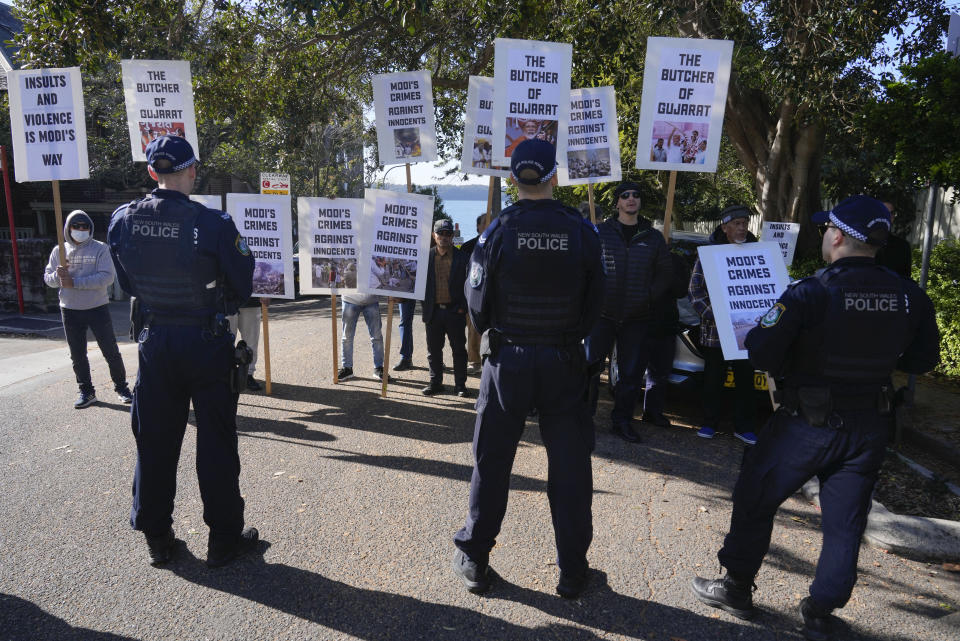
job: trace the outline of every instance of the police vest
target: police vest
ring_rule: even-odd
[[[909,328],[909,302],[904,281],[891,271],[875,264],[829,266],[818,278],[828,293],[827,307],[822,324],[801,334],[795,349],[795,365],[793,374],[800,379],[831,383],[869,384],[886,382],[895,367],[898,357],[907,348],[911,335]]]
[[[197,253],[195,240],[198,218],[205,209],[201,205],[187,201],[149,197],[128,206],[124,218],[119,250],[119,259],[138,296],[148,312],[163,314],[197,316],[214,313],[219,287],[209,286],[217,281],[219,270],[215,258]]]
[[[524,201],[505,210],[500,219],[500,254],[495,273],[496,285],[493,302],[493,326],[507,335],[562,338],[567,334],[576,334],[581,316],[585,285],[583,262],[582,231],[583,222],[579,214],[552,200],[548,201]]]

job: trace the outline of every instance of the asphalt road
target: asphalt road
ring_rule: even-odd
[[[241,477],[248,523],[261,529],[261,552],[217,571],[205,568],[206,533],[194,471],[195,437],[190,429],[183,448],[174,528],[185,544],[178,559],[162,570],[148,566],[142,535],[129,529],[130,486],[135,458],[127,407],[114,400],[105,363],[97,353],[91,360],[102,402],[81,412],[71,409],[76,390],[63,340],[0,337],[0,639],[624,639],[704,641],[800,639],[798,603],[805,594],[820,549],[819,514],[798,495],[785,502],[776,522],[770,554],[757,579],[755,601],[763,615],[749,624],[699,604],[688,592],[694,574],[717,575],[716,555],[729,522],[730,494],[744,446],[728,435],[707,441],[695,437],[696,398],[673,405],[686,425],[667,429],[644,426],[645,442],[632,446],[609,435],[608,404],[601,405],[594,465],[595,496],[591,586],[576,602],[557,598],[553,538],[546,498],[545,456],[535,424],[530,423],[517,455],[508,514],[490,562],[500,577],[487,597],[468,594],[451,573],[452,536],[464,520],[471,467],[472,403],[451,395],[427,398],[418,393],[427,380],[423,326],[416,320],[415,370],[404,374],[381,400],[364,327],[357,328],[354,380],[332,385],[330,310],[326,299],[271,305],[272,395],[243,394],[239,406]],[[956,641],[960,636],[960,576],[864,546],[860,562],[860,580],[850,604],[839,612],[848,639]],[[132,380],[136,365],[135,345],[121,346]],[[477,377],[467,384],[475,394]]]

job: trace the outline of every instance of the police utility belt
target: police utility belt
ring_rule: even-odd
[[[874,410],[883,415],[889,415],[894,409],[894,394],[892,388],[887,385],[883,385],[853,393],[848,390],[839,391],[827,386],[811,386],[787,387],[778,394],[781,407],[792,415],[801,417],[811,425],[817,427],[826,427],[839,430],[844,426],[843,417],[837,412]]]

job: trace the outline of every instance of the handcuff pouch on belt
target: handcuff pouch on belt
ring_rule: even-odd
[[[234,352],[234,359],[229,378],[230,384],[230,391],[235,394],[239,394],[241,390],[245,387],[248,374],[248,367],[253,358],[252,351],[243,339],[236,344]]]
[[[832,428],[839,427],[834,425],[834,411],[832,393],[830,387],[796,387],[783,390],[783,407],[792,414],[801,416],[811,425],[817,427],[828,426]]]

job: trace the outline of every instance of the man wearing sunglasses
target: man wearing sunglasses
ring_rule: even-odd
[[[673,275],[672,261],[662,233],[654,228],[649,220],[639,215],[640,203],[640,186],[634,182],[626,181],[619,184],[614,191],[617,214],[598,225],[606,272],[606,278],[600,317],[586,340],[587,359],[594,367],[608,356],[616,343],[619,378],[614,391],[614,405],[611,415],[613,433],[629,442],[639,442],[640,438],[631,425],[640,390],[645,386],[644,378],[649,358],[648,335],[653,305],[670,292]],[[599,373],[591,378],[591,409],[595,414],[599,387]]]
[[[107,289],[115,279],[115,270],[107,245],[93,238],[93,221],[83,210],[75,210],[68,215],[64,228],[65,259],[61,265],[58,245],[53,248],[44,273],[46,286],[58,288],[63,325],[80,393],[74,404],[75,409],[86,408],[97,401],[87,354],[87,329],[92,332],[108,365],[119,401],[129,404],[133,399],[126,380],[125,368],[116,340],[109,309],[109,299]]]
[[[728,575],[717,580],[694,579],[692,589],[699,601],[747,620],[756,615],[752,602],[752,584],[768,549],[775,515],[780,505],[812,477],[819,478],[823,539],[822,549],[808,597],[800,603],[805,638],[814,641],[832,640],[835,621],[830,612],[847,604],[856,581],[859,546],[893,418],[891,372],[896,369],[917,375],[931,370],[939,360],[939,337],[932,302],[916,284],[875,263],[876,251],[885,243],[890,229],[890,213],[881,202],[866,196],[855,196],[840,202],[832,211],[813,214],[811,222],[822,225],[822,254],[829,267],[790,286],[745,339],[751,362],[782,380],[783,402],[746,456],[734,491],[731,524],[718,558]]]

